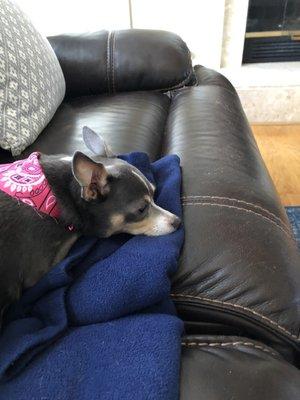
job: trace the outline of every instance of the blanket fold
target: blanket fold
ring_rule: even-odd
[[[82,238],[75,244],[67,258],[50,271],[37,285],[25,292],[21,299],[9,312],[3,332],[0,338],[0,400],[68,399],[73,400],[102,399],[178,399],[178,392],[182,323],[177,317],[169,297],[170,289],[170,276],[175,272],[183,240],[183,230],[181,226],[175,233],[159,237],[133,236],[123,234],[108,239]],[[156,186],[156,203],[181,217],[180,193],[181,177],[178,156],[168,156],[152,164],[144,153],[132,153],[121,157],[141,170]]]

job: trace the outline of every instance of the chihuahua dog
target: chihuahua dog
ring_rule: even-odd
[[[0,327],[2,313],[9,304],[19,298],[23,290],[32,286],[56,264],[65,257],[73,244],[80,235],[93,235],[103,239],[114,234],[124,232],[135,235],[142,234],[151,236],[168,234],[176,230],[180,224],[180,218],[154,204],[153,198],[155,187],[138,169],[113,155],[111,151],[102,138],[86,126],[83,130],[83,138],[86,145],[95,155],[94,160],[78,150],[73,157],[39,155],[39,163],[45,179],[53,193],[59,209],[59,218],[39,212],[38,208],[28,206],[30,200],[18,201],[12,196],[0,190]],[[22,186],[18,190],[22,192]]]

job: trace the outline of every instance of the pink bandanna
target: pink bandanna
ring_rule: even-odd
[[[33,152],[27,159],[21,160],[8,164],[0,164],[0,190],[1,190],[17,200],[22,202],[32,207],[37,211],[51,216],[56,219],[61,215],[57,204],[57,200],[44,174],[39,161],[40,154],[37,152]]]

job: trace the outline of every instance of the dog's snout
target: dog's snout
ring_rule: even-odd
[[[179,228],[177,227],[179,227],[181,223],[181,219],[180,218],[176,216],[172,222],[171,224],[174,228],[175,230]]]

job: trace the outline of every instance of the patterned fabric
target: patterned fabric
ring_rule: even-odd
[[[18,155],[28,146],[33,143],[40,133],[48,123],[59,105],[63,99],[65,92],[65,83],[62,71],[58,61],[48,41],[39,34],[16,4],[9,0],[0,0],[0,147],[11,151],[13,155]]]
[[[15,198],[15,199],[35,208],[37,212],[41,212],[49,215],[54,218],[58,218],[60,214],[56,199],[42,170],[39,160],[40,154],[36,152],[30,155],[27,159],[21,160],[8,164],[0,164],[0,190]]]

